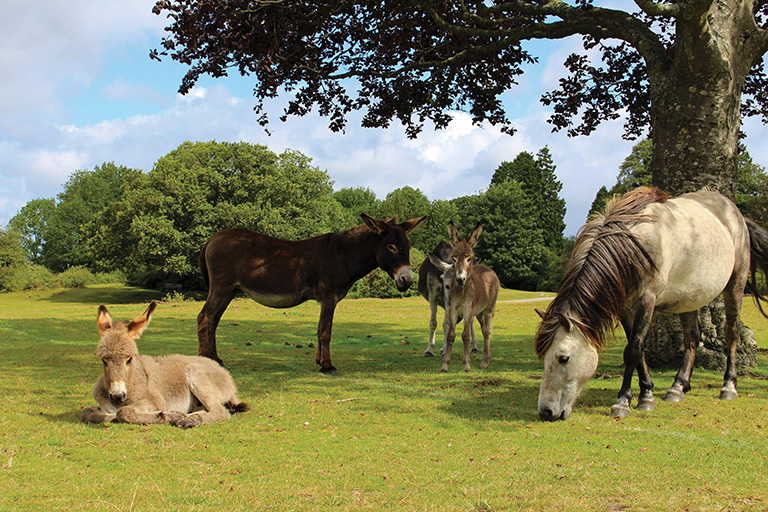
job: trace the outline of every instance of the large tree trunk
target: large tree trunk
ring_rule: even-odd
[[[728,4],[715,2],[707,12],[695,13],[686,20],[678,19],[675,52],[667,66],[649,66],[653,152],[651,165],[654,184],[674,196],[704,188],[717,190],[733,200],[736,184],[736,160],[740,122],[741,95],[746,76],[753,63],[743,44],[744,23],[755,23],[748,1],[732,10],[727,10]],[[680,323],[669,315],[655,314],[646,345],[646,361],[653,366],[669,364],[682,356],[682,337]],[[702,330],[702,347],[708,345],[712,348],[724,346],[722,330],[715,319],[725,316],[721,299],[698,311]],[[739,372],[756,364],[756,344],[751,330],[744,328],[739,346]],[[697,364],[717,368],[720,364],[718,358],[697,356]]]

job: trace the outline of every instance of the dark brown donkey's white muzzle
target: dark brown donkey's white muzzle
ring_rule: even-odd
[[[414,278],[411,266],[407,265],[402,267],[395,273],[394,277],[395,283],[399,291],[405,291],[413,284]]]

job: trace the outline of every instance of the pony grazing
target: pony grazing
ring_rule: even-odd
[[[444,271],[433,265],[428,255],[419,268],[418,292],[429,302],[431,315],[429,324],[430,332],[428,346],[424,353],[424,357],[434,357],[433,352],[436,340],[437,312],[438,306],[445,309],[444,292],[444,280],[450,283],[453,276],[453,266],[449,265]],[[442,241],[430,252],[446,264],[450,264],[452,247],[449,243]],[[474,322],[470,326],[472,346],[472,353],[479,353],[474,331]],[[444,354],[444,344],[439,353]]]
[[[768,262],[768,231],[743,218],[734,204],[719,193],[704,191],[686,194],[672,199],[656,188],[642,187],[608,203],[605,214],[595,217],[582,228],[555,298],[544,313],[536,334],[535,348],[544,365],[538,403],[539,417],[546,421],[565,419],[570,415],[574,402],[597,367],[599,350],[605,345],[605,333],[621,323],[628,338],[624,352],[624,376],[617,402],[611,409],[613,417],[625,417],[630,414],[632,375],[637,370],[640,388],[637,410],[655,410],[651,375],[643,354],[643,344],[654,310],[679,314],[683,325],[685,348],[681,367],[663,400],[680,402],[689,389],[696,349],[700,339],[697,310],[722,293],[725,302],[727,363],[720,400],[737,398],[735,357],[739,318],[744,289],[748,282],[757,299],[764,299],[756,291],[754,273],[756,266],[765,269]]]
[[[474,317],[478,318],[484,339],[484,345],[481,368],[486,369],[490,361],[490,345],[492,330],[492,322],[500,285],[497,275],[487,266],[474,263],[474,255],[473,248],[479,240],[482,228],[478,223],[466,240],[461,240],[453,222],[448,223],[448,233],[453,249],[451,253],[452,265],[444,262],[433,253],[428,254],[432,264],[444,273],[443,279],[445,308],[444,331],[444,346],[442,372],[448,372],[452,346],[455,338],[456,325],[460,318],[464,319],[462,338],[464,345],[464,370],[470,372],[470,343],[472,336]]]
[[[363,224],[339,234],[330,233],[299,241],[282,240],[241,228],[228,229],[215,233],[202,248],[199,260],[202,275],[209,288],[207,299],[198,316],[198,354],[222,362],[217,353],[215,333],[221,317],[239,289],[258,302],[268,307],[283,308],[293,307],[311,299],[318,301],[321,308],[317,335],[318,339],[316,358],[322,373],[337,374],[331,362],[330,349],[333,317],[336,306],[346,295],[353,283],[378,267],[388,273],[400,291],[408,290],[414,279],[409,259],[410,243],[406,235],[425,220],[426,216],[396,224],[394,218],[386,221],[362,214]]]
[[[235,385],[226,369],[209,359],[196,356],[173,355],[157,358],[140,355],[135,343],[149,323],[157,303],[153,301],[145,312],[130,322],[114,323],[106,307],[102,305],[98,309],[97,323],[100,339],[96,352],[97,357],[103,361],[104,370],[93,389],[93,395],[99,405],[83,409],[80,420],[87,423],[118,422],[142,424],[167,423],[184,428],[188,428],[211,423],[230,417],[230,413],[248,411],[248,406],[237,398]]]

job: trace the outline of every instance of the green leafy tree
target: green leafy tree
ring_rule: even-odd
[[[345,220],[342,206],[333,197],[332,184],[327,174],[311,165],[311,159],[298,152],[290,151],[278,155],[261,146],[244,143],[194,143],[186,142],[159,160],[148,174],[124,195],[123,200],[102,212],[100,226],[90,245],[92,253],[99,255],[99,268],[105,270],[119,269],[125,271],[132,282],[152,286],[163,281],[191,282],[198,277],[197,259],[200,249],[212,233],[225,228],[241,226],[274,236],[290,239],[300,239],[326,232],[340,230]]]
[[[424,193],[419,189],[415,189],[409,186],[405,186],[394,190],[387,195],[385,199],[381,202],[380,213],[382,218],[397,217],[400,221],[420,217],[428,214],[430,207],[430,201]],[[420,228],[409,234],[409,239],[413,245],[417,247],[424,253],[432,248],[427,248],[427,234]]]
[[[418,229],[419,235],[418,239],[415,238],[416,231],[408,237],[415,239],[418,244],[417,248],[426,255],[430,251],[438,244],[443,241],[447,241],[447,226],[449,221],[458,222],[460,218],[458,210],[455,205],[454,200],[433,200],[430,204],[427,212],[428,218]],[[412,259],[412,265],[420,265],[421,261],[416,261]]]
[[[22,236],[15,230],[0,228],[0,290],[14,289],[13,283],[17,270],[27,265],[25,250],[22,244]]]
[[[517,181],[512,180],[493,185],[486,190],[475,195],[458,198],[453,201],[460,215],[457,225],[461,235],[465,236],[479,222],[483,227],[483,233],[474,252],[480,261],[493,269],[497,274],[503,286],[511,288],[531,290],[538,288],[542,280],[542,271],[547,262],[547,251],[544,241],[543,231],[536,218],[534,205]]]
[[[738,177],[735,198],[735,202],[742,214],[764,226],[768,226],[768,177],[763,166],[759,165],[754,162],[744,146],[741,145],[738,160]]]
[[[58,196],[57,204],[48,221],[42,253],[42,260],[46,267],[56,272],[60,272],[72,266],[85,266],[90,268],[94,267],[94,257],[87,247],[87,242],[94,232],[99,229],[97,218],[102,210],[120,200],[126,190],[133,186],[141,177],[141,171],[109,163],[104,163],[100,166],[96,166],[92,171],[82,170],[73,173]]]
[[[518,182],[534,206],[535,214],[539,220],[542,230],[546,247],[559,254],[563,245],[563,231],[565,227],[564,217],[566,210],[564,199],[560,198],[559,194],[562,189],[562,184],[557,178],[555,172],[556,167],[553,162],[549,149],[545,146],[537,154],[535,158],[528,152],[522,152],[511,162],[502,162],[493,174],[491,181],[491,186],[513,180]]]
[[[379,212],[381,203],[377,198],[374,192],[368,188],[362,187],[356,187],[352,188],[343,188],[334,193],[334,197],[344,209],[345,213],[345,226],[352,227],[361,224],[361,214],[365,213],[373,217],[380,217]]]
[[[8,226],[9,230],[17,232],[21,237],[21,243],[26,253],[26,257],[29,262],[36,264],[42,264],[42,254],[43,248],[47,235],[48,224],[56,208],[56,204],[55,199],[34,199],[25,204],[15,216],[10,219]]]

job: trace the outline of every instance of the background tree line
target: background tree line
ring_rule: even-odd
[[[0,288],[13,290],[49,286],[80,286],[99,279],[120,279],[139,286],[158,287],[168,282],[181,284],[187,289],[203,288],[196,262],[199,250],[213,232],[237,225],[282,238],[299,239],[333,231],[339,232],[359,224],[361,211],[377,217],[406,219],[428,214],[429,220],[412,233],[412,263],[417,269],[427,252],[445,238],[447,221],[453,220],[464,235],[479,222],[485,230],[475,254],[496,271],[505,287],[530,290],[555,290],[574,239],[563,239],[565,207],[551,154],[545,146],[534,155],[525,151],[498,166],[488,186],[475,194],[448,200],[430,200],[422,191],[407,186],[394,190],[381,200],[368,188],[356,187],[334,191],[329,175],[311,164],[311,158],[291,149],[278,156],[263,146],[245,143],[187,142],[158,160],[149,173],[110,163],[72,173],[56,199],[35,199],[27,203],[0,233]],[[768,226],[768,176],[742,147],[739,157],[736,202],[744,214]],[[651,182],[650,159],[653,143],[648,138],[638,143],[620,167],[615,185],[599,189],[590,213],[603,209],[608,198]],[[399,296],[383,273],[373,273],[351,290],[352,296]]]
[[[498,273],[504,286],[522,289],[554,289],[559,278],[563,238],[565,203],[559,196],[562,185],[555,176],[555,166],[546,146],[535,155],[525,152],[499,166],[487,187],[478,193],[449,200],[431,200],[421,191],[407,186],[394,190],[381,200],[369,189],[357,187],[334,191],[329,175],[311,164],[311,158],[291,149],[279,155],[258,144],[217,142],[185,143],[159,159],[148,173],[110,163],[73,173],[55,199],[36,199],[27,203],[0,234],[0,289],[18,289],[46,286],[65,273],[122,275],[127,283],[155,288],[169,282],[183,284],[186,289],[202,288],[196,261],[201,247],[211,234],[226,227],[241,226],[285,239],[299,239],[333,231],[339,232],[361,223],[360,213],[386,218],[397,216],[400,220],[428,214],[430,219],[412,234],[412,263],[417,269],[426,253],[446,237],[446,223],[452,219],[464,234],[481,222],[485,230],[476,255]],[[372,274],[355,292],[362,295],[395,293],[385,278]]]

